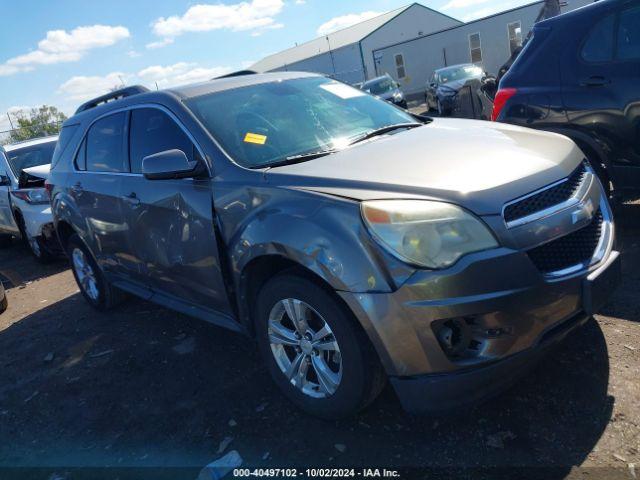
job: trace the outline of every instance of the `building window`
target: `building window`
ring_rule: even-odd
[[[395,62],[397,73],[398,80],[399,79],[405,78],[406,74],[404,62],[404,58],[402,54],[396,54],[395,57]]]
[[[513,54],[518,48],[522,46],[523,39],[522,38],[522,30],[520,21],[516,21],[508,24],[508,36],[510,53]]]
[[[482,62],[482,57],[481,42],[480,33],[475,33],[470,35],[469,36],[470,57],[472,63],[478,63]]]

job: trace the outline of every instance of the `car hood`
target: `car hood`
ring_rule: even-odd
[[[395,94],[401,93],[400,90],[396,89],[394,90],[390,90],[386,92],[379,94],[378,97],[385,100],[389,100],[393,98]]]
[[[44,165],[29,167],[24,169],[21,171],[33,177],[40,178],[46,180],[50,173],[51,164],[46,164]]]
[[[568,176],[583,159],[583,155],[571,140],[561,135],[498,123],[456,119],[435,119],[430,123],[421,127],[374,138],[331,155],[302,163],[272,168],[267,175],[271,183],[359,200],[391,198],[424,198],[452,202],[463,206],[480,215],[500,214],[505,203]]]

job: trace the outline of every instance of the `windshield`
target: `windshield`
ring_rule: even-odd
[[[362,89],[374,95],[379,95],[396,89],[395,83],[392,79],[388,77],[384,77],[384,78],[371,81],[363,84]]]
[[[27,146],[6,152],[6,156],[10,167],[15,175],[19,176],[21,171],[26,168],[43,165],[51,163],[52,156],[56,145],[56,141],[52,141],[35,145]]]
[[[209,94],[187,100],[186,104],[233,159],[241,165],[250,168],[265,167],[293,156],[330,149],[344,148],[354,139],[367,132],[394,124],[417,123],[414,118],[389,104],[339,82],[320,77],[298,79],[265,83]]]
[[[477,78],[482,77],[483,73],[482,69],[478,67],[469,65],[470,66],[465,66],[453,67],[449,69],[442,70],[438,72],[439,79],[439,83],[444,84],[453,81],[464,79],[473,78]]]

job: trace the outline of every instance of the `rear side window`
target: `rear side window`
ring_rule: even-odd
[[[617,35],[617,59],[623,60],[640,59],[640,7],[634,7],[621,12],[619,18],[619,23]]]
[[[77,169],[83,171],[87,170],[86,153],[86,139],[83,140],[77,153],[75,161]]]
[[[125,117],[125,112],[120,112],[103,118],[95,122],[88,131],[86,138],[86,168],[89,171],[106,172],[122,172],[124,163],[123,160],[123,137]]]
[[[77,124],[65,126],[61,129],[56,146],[54,150],[52,158],[51,167],[54,168],[60,159],[61,156],[67,147],[70,141],[77,131],[80,125]]]
[[[132,173],[140,173],[142,169],[142,161],[144,157],[167,150],[176,149],[183,151],[189,160],[193,161],[194,146],[190,139],[171,117],[161,110],[150,108],[132,109],[130,128],[130,160]]]
[[[595,24],[588,35],[582,49],[581,54],[583,59],[588,62],[604,62],[613,60],[614,40],[614,34],[615,15],[609,15]]]

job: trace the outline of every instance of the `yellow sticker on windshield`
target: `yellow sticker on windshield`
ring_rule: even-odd
[[[256,144],[263,145],[266,143],[267,137],[268,136],[247,132],[244,138],[244,142],[248,143],[252,143]]]

